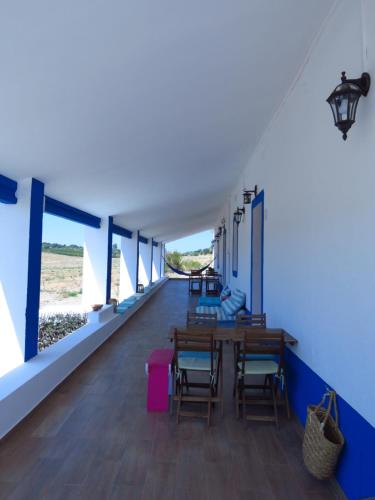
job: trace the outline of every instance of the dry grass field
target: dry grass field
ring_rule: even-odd
[[[46,252],[42,252],[42,259],[41,286],[40,305],[42,311],[49,308],[54,305],[63,306],[65,309],[70,307],[74,308],[80,305],[82,300],[82,281],[83,261],[83,257],[60,255]],[[111,297],[119,299],[120,269],[120,258],[112,258],[112,278]],[[212,259],[212,255],[201,255],[197,256],[183,256],[183,261],[198,261],[202,267],[210,263]],[[168,276],[180,278],[181,276],[171,272]]]
[[[81,304],[82,296],[82,283],[83,257],[60,255],[51,253],[43,252],[42,257],[41,287],[40,306],[42,310],[48,306],[51,306],[56,304],[66,306],[77,306]],[[119,274],[120,259],[115,257],[112,261],[112,293],[118,292],[119,282]]]

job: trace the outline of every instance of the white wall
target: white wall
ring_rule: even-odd
[[[121,240],[120,275],[120,301],[124,300],[132,295],[136,292],[136,278],[137,256],[137,238],[134,232],[131,239],[122,237]]]
[[[152,280],[153,282],[157,281],[160,277],[160,253],[161,245],[159,242],[158,246],[153,248],[153,257],[152,276]]]
[[[339,82],[340,72],[346,69],[348,77],[357,78],[365,70],[375,78],[375,4],[368,0],[363,3],[365,14],[361,19],[361,2],[346,0],[339,3],[316,42],[300,75],[257,148],[228,204],[223,207],[218,220],[226,210],[233,213],[245,185],[251,188],[256,184],[265,191],[265,227],[264,302],[270,325],[283,327],[300,341],[295,351],[313,370],[336,389],[340,395],[371,423],[375,425],[375,404],[369,395],[367,382],[375,379],[375,370],[372,355],[375,351],[375,339],[373,322],[375,279],[375,195],[375,84],[368,96],[360,99],[356,123],[350,131],[346,143],[333,124],[332,114],[325,100]],[[250,223],[247,219],[240,227],[239,278],[231,278],[231,283],[249,293],[250,277]],[[364,58],[362,20],[367,54]],[[228,245],[231,249],[232,236],[228,233]]]
[[[108,248],[108,230],[109,228],[108,219],[102,218],[100,229],[85,226],[84,239],[83,279],[82,301],[85,306],[89,306],[96,303],[106,304],[107,270]]]
[[[3,235],[0,247],[0,294],[0,377],[15,367],[23,363],[25,346],[25,319],[28,273],[29,228],[30,218],[31,178],[18,182],[17,196],[18,202],[14,205],[0,204],[0,225]]]
[[[145,286],[149,285],[150,280],[151,268],[151,239],[149,239],[149,243],[145,244],[141,242],[139,244],[139,273],[138,280],[139,278],[139,283]]]

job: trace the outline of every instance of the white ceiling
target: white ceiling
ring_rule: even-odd
[[[99,216],[114,215],[116,223],[162,240],[171,240],[213,226],[218,210],[231,191],[257,142],[295,77],[322,22],[334,0],[63,0],[1,0],[0,8],[0,173],[15,179],[32,176],[45,182],[48,195]]]

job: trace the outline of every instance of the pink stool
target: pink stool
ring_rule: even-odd
[[[174,349],[156,349],[151,354],[146,363],[145,369],[148,376],[147,410],[150,412],[167,412],[169,408],[169,401],[170,385],[172,374],[172,366],[174,354]]]

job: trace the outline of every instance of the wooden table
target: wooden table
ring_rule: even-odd
[[[244,340],[244,328],[228,327],[224,327],[218,326],[215,328],[207,327],[207,332],[212,332],[215,340],[229,341],[238,342]],[[295,345],[299,342],[295,338],[283,329],[271,328],[261,328],[258,327],[254,328],[247,328],[248,332],[252,330],[258,333],[262,332],[266,334],[269,333],[282,333],[284,336],[284,343],[291,345]],[[174,329],[177,328],[181,332],[185,332],[194,331],[194,326],[189,328],[185,325],[177,325],[175,326],[171,326],[169,330],[169,337],[170,341],[173,341],[174,335]],[[203,325],[196,326],[200,329],[204,329],[206,327]]]

